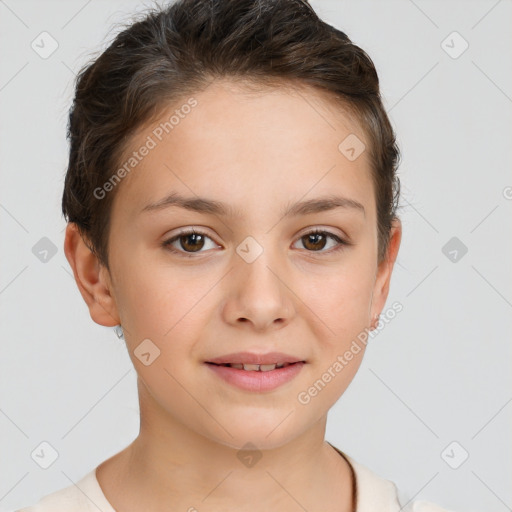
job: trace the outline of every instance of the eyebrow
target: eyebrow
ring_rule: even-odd
[[[241,211],[229,205],[213,200],[202,197],[185,197],[177,193],[172,193],[167,196],[153,203],[146,205],[141,211],[141,213],[146,212],[159,211],[171,207],[178,207],[196,212],[234,218],[243,216]],[[361,203],[353,199],[334,195],[330,195],[291,204],[289,202],[285,207],[281,214],[282,218],[295,216],[313,214],[333,210],[339,208],[353,209],[362,213],[366,216],[365,208]]]

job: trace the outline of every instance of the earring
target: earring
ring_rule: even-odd
[[[114,327],[114,331],[119,339],[124,339],[124,333],[121,324],[118,325]]]

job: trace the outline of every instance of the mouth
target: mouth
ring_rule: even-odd
[[[271,392],[291,381],[295,378],[302,372],[302,368],[306,365],[306,361],[300,361],[260,364],[235,362],[237,363],[228,363],[224,362],[214,363],[210,361],[205,362],[206,367],[211,368],[212,374],[224,381],[230,385],[245,391],[260,393],[265,392]]]
[[[220,363],[206,362],[206,364],[233,368],[238,370],[251,371],[255,371],[266,372],[288,367],[289,366],[301,363],[305,363],[305,361],[298,361],[294,362],[288,362],[269,364],[256,364],[234,363]]]

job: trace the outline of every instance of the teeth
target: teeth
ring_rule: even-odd
[[[225,366],[229,366],[233,368],[242,370],[251,371],[271,371],[277,368],[282,368],[287,366],[292,363],[282,363],[262,365],[254,364],[250,364],[235,363],[231,364],[224,364]]]
[[[243,364],[243,369],[247,371],[257,371],[260,369],[260,365],[254,364]]]

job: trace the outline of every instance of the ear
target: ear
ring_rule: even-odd
[[[393,219],[388,248],[385,259],[378,265],[372,297],[372,303],[370,309],[370,322],[375,328],[374,319],[379,316],[383,309],[387,299],[393,267],[397,256],[400,245],[402,233],[402,227],[400,219]]]
[[[89,309],[90,315],[94,322],[100,325],[111,327],[119,325],[120,321],[115,300],[111,292],[112,287],[110,277],[106,268],[100,264],[98,259],[85,243],[75,223],[67,223],[64,245],[64,251],[67,259],[73,271],[79,290]]]

